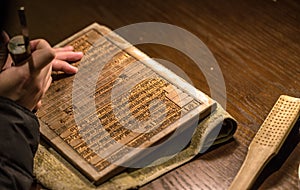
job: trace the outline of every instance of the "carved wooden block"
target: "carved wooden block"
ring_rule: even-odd
[[[97,24],[93,24],[60,43],[58,46],[73,45],[76,51],[83,51],[85,56],[81,62],[73,63],[79,67],[79,72],[74,76],[66,76],[60,73],[53,74],[54,81],[43,99],[43,107],[37,112],[41,125],[41,132],[47,141],[69,161],[93,182],[99,184],[124,168],[115,163],[124,163],[142,156],[143,152],[139,148],[146,148],[151,146],[171,134],[179,127],[184,126],[193,118],[202,118],[209,114],[214,103],[209,97],[197,90],[173,73],[155,61],[150,61],[148,57],[133,46],[124,50],[119,47],[120,42],[128,44],[125,40],[114,34],[105,36],[112,31]],[[86,93],[84,89],[92,85],[91,73],[97,70],[101,69],[101,75],[97,76],[93,93]],[[98,63],[109,55],[113,56],[103,67],[99,68]],[[74,112],[85,110],[85,116],[76,120]],[[80,74],[79,88],[74,91],[74,81]],[[83,64],[87,64],[92,69],[81,70]],[[88,96],[93,98],[94,105],[87,103]],[[77,101],[76,106],[73,100]],[[130,146],[132,149],[125,148]],[[139,125],[134,124],[136,121]]]

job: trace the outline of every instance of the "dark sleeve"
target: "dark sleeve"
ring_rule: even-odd
[[[33,113],[10,100],[0,97],[0,190],[11,189],[30,189],[33,181],[33,158],[38,146],[39,138],[39,125],[38,121],[36,117]]]

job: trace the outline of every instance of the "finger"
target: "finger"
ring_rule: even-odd
[[[34,51],[40,49],[48,48],[52,48],[48,42],[46,40],[42,39],[36,39],[31,41],[30,42],[30,46],[32,51]]]
[[[43,97],[45,93],[46,93],[50,86],[52,82],[52,79],[51,74],[47,81],[45,87],[43,95]]]
[[[50,74],[50,77],[48,77],[43,87],[43,90],[41,96],[40,95],[39,100],[37,104],[33,110],[35,113],[40,107],[41,109],[42,103],[41,99],[42,99],[49,88],[52,82],[52,79]]]
[[[64,52],[56,52],[56,59],[62,60],[65,61],[76,61],[80,60],[83,56],[83,53],[81,52],[66,51]]]
[[[9,42],[9,37],[5,31],[0,31],[1,32],[0,37],[0,70],[5,68],[4,67],[4,66],[6,62],[8,54],[7,46],[8,40]]]
[[[52,68],[50,64],[49,67],[50,65],[50,69],[48,69],[48,72],[46,78],[45,76],[46,80],[44,81],[47,81],[46,86],[46,92],[48,90],[49,86],[48,87],[49,80],[51,84],[52,80],[52,76],[51,78],[52,71]]]
[[[33,109],[35,113],[39,108],[40,110],[40,108],[42,105],[42,101],[40,100],[37,104],[35,108]]]
[[[73,51],[74,49],[74,47],[72,46],[66,46],[64,47],[54,48],[54,51],[57,52]]]
[[[73,74],[77,73],[78,69],[75,67],[66,62],[61,60],[55,59],[52,63],[52,69],[55,71],[62,71],[67,74]]]
[[[29,59],[29,64],[31,72],[37,72],[44,68],[47,65],[52,62],[52,61],[55,57],[55,53],[52,48],[48,48],[46,45],[45,48],[35,50],[32,54],[32,56],[30,60]],[[36,48],[42,48],[40,47],[36,46],[38,47]]]
[[[44,93],[48,90],[48,83],[50,79],[50,81],[52,80],[51,77],[51,73],[52,71],[51,66],[50,64],[45,67],[33,78],[32,85],[36,84],[36,85],[41,92]]]
[[[44,89],[48,81],[51,77],[52,70],[51,65],[47,65],[46,67],[41,70],[39,77],[40,78],[36,80],[38,80],[42,82],[43,82],[43,89]]]

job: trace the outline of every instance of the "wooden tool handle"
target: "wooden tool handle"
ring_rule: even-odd
[[[248,153],[239,171],[234,180],[229,188],[229,190],[243,190],[250,189],[264,167],[267,162],[273,157],[273,154],[270,154],[270,153],[266,147],[250,146]]]

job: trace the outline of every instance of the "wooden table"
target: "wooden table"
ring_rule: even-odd
[[[300,98],[300,3],[296,0],[263,0],[239,0],[147,0],[139,1],[121,0],[90,0],[86,1],[62,0],[45,1],[29,0],[26,5],[31,38],[45,38],[53,45],[59,42],[93,22],[98,22],[113,29],[139,22],[160,22],[172,24],[183,28],[193,33],[207,45],[214,55],[222,71],[225,80],[227,96],[227,110],[238,122],[238,128],[233,140],[209,151],[190,162],[144,186],[143,189],[227,189],[238,171],[244,159],[249,144],[275,102],[282,93]],[[264,171],[255,184],[255,189],[299,189],[300,183],[297,179],[297,172],[300,161],[299,123],[284,146],[282,151]],[[171,61],[181,68],[192,80],[196,87],[210,95],[209,88],[201,72],[190,59],[173,49],[158,45],[140,45],[138,47],[151,56]],[[18,22],[12,13],[12,24],[7,28],[11,35],[17,34],[19,30]]]

